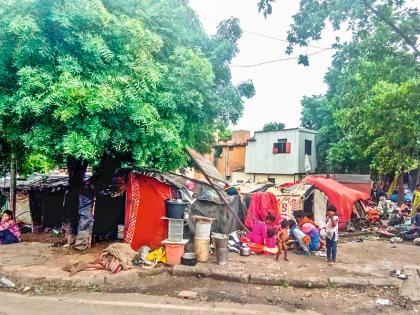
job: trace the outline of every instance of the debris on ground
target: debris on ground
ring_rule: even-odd
[[[198,297],[198,292],[192,291],[181,291],[178,295],[179,298],[193,300],[193,299],[197,299]]]
[[[387,306],[391,305],[391,304],[390,300],[386,299],[376,299],[376,303],[379,305],[383,306]]]
[[[0,279],[0,283],[5,287],[10,288],[14,288],[16,285],[9,279],[5,277],[1,277]]]

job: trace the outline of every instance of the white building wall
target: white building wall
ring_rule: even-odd
[[[289,174],[298,174],[305,173],[305,140],[312,141],[312,154],[309,158],[312,168],[311,173],[315,172],[317,166],[316,147],[315,137],[316,131],[303,128],[296,128],[281,131],[271,132],[256,132],[254,137],[256,141],[249,141],[246,150],[245,169],[245,173],[256,174],[266,174],[270,175]],[[290,154],[272,154],[273,144],[279,140],[285,138],[291,143],[291,150]]]
[[[310,173],[315,173],[316,167],[317,167],[316,144],[316,134],[311,130],[301,128],[299,132],[299,142],[298,165],[298,171],[295,173],[306,173],[305,170],[305,140],[313,141],[312,142],[312,155],[308,157],[311,165],[311,169]]]
[[[245,169],[245,173],[272,174],[292,174],[297,173],[298,167],[298,154],[299,148],[297,144],[299,139],[298,129],[292,129],[288,130],[271,132],[256,132],[254,137],[256,141],[249,141],[246,150]],[[273,154],[272,150],[274,143],[283,138],[286,138],[291,144],[291,152],[288,154]]]

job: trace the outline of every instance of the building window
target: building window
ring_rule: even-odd
[[[268,178],[268,182],[275,184],[275,178]]]
[[[278,141],[277,142],[273,144],[273,154],[286,154],[291,152],[291,143],[287,142],[287,139],[278,139]]]
[[[312,153],[312,141],[308,140],[305,140],[305,155],[311,155]]]

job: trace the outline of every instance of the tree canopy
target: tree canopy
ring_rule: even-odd
[[[344,171],[366,173],[372,171],[379,174],[391,173],[402,168],[412,168],[418,166],[420,155],[420,82],[417,42],[420,22],[417,8],[411,8],[403,1],[364,0],[353,2],[342,0],[328,0],[324,1],[302,0],[300,6],[300,11],[293,17],[294,21],[289,32],[287,53],[291,53],[294,46],[307,46],[310,42],[320,39],[322,31],[330,22],[335,30],[345,27],[352,33],[352,39],[342,44],[338,38],[333,46],[336,50],[331,66],[324,78],[329,87],[326,94],[303,98],[301,122],[302,126],[319,130],[317,141],[320,171],[342,172]],[[262,10],[266,9],[271,0],[264,0],[260,3]]]
[[[168,0],[123,0],[119,1],[103,0],[16,0],[12,1],[0,0],[0,140],[3,162],[13,151],[29,169],[35,160],[44,165],[62,165],[68,156],[96,165],[105,158],[116,159],[128,165],[166,169],[174,169],[186,163],[183,148],[187,145],[203,151],[208,150],[216,130],[238,120],[243,110],[243,97],[252,97],[255,92],[251,81],[236,86],[232,84],[229,64],[238,51],[237,42],[242,33],[238,20],[233,18],[222,22],[214,36],[210,37],[203,31],[198,18],[186,1]]]
[[[285,129],[285,124],[280,122],[269,122],[264,125],[262,130],[263,132],[276,131],[280,131],[284,129]]]

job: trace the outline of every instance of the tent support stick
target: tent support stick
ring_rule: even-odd
[[[213,183],[210,178],[197,163],[197,166],[204,175],[207,180],[212,188],[213,188],[228,208],[228,209],[233,216],[242,227],[245,231],[249,231],[249,230],[242,222],[238,216],[232,208],[225,197]]]

